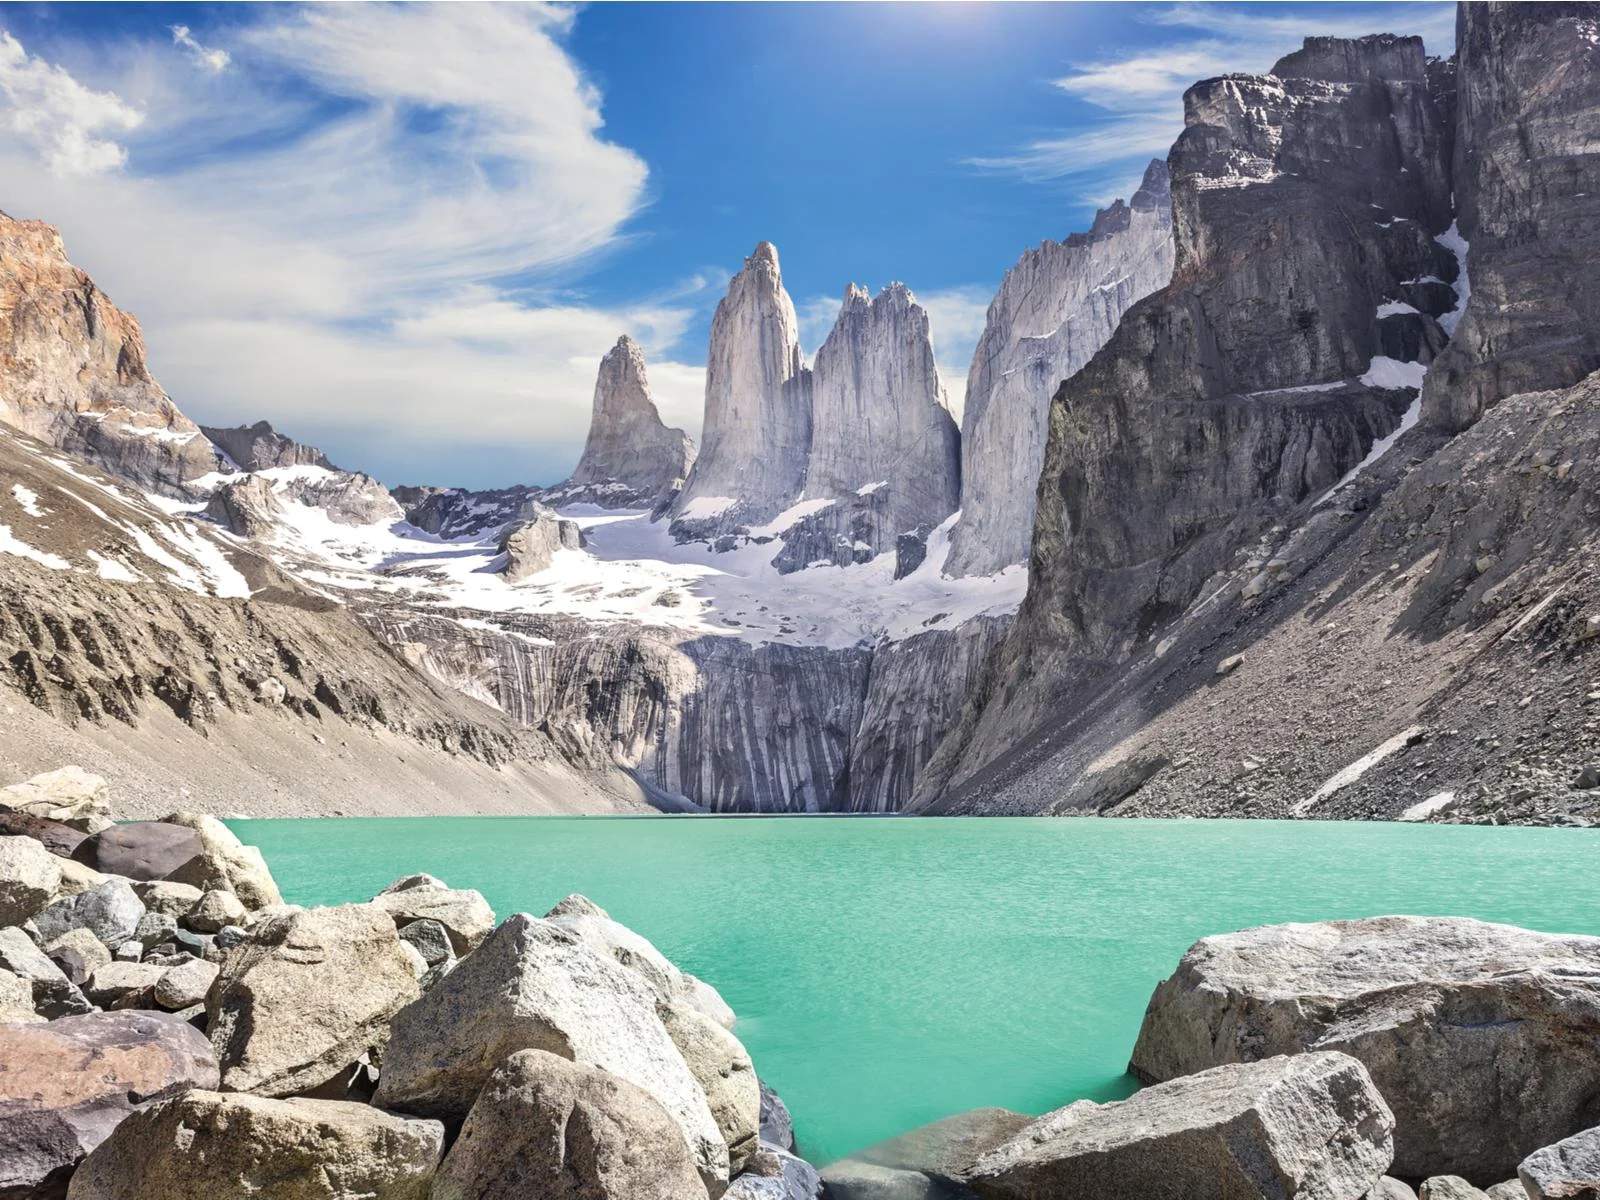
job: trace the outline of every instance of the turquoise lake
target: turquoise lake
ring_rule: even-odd
[[[265,819],[230,823],[242,838],[261,847],[288,900],[308,904],[364,900],[401,874],[422,870],[484,893],[501,917],[522,909],[540,915],[567,894],[580,891],[720,990],[741,1017],[737,1033],[793,1112],[802,1152],[821,1164],[951,1112],[992,1104],[1038,1114],[1077,1098],[1115,1099],[1133,1088],[1124,1070],[1150,991],[1199,936],[1265,923],[1396,913],[1465,915],[1552,931],[1600,934],[1600,831],[1308,822],[1130,821],[1085,819],[607,818]]]

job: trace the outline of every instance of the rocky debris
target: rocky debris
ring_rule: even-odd
[[[671,510],[674,534],[683,538],[701,538],[737,525],[770,521],[801,496],[811,447],[812,417],[811,374],[803,368],[796,313],[783,285],[776,250],[770,243],[761,242],[732,281],[713,318],[707,362],[705,414],[699,454]]]
[[[219,975],[218,964],[195,958],[164,969],[153,990],[153,1002],[164,1011],[178,1012],[204,1003],[212,984]]]
[[[700,1087],[728,1150],[730,1175],[737,1175],[757,1148],[761,1108],[760,1085],[748,1052],[732,1033],[685,1001],[672,1001],[657,1009],[667,1032]]]
[[[472,889],[453,889],[430,875],[404,877],[386,888],[371,902],[392,917],[398,929],[403,930],[415,922],[432,921],[443,927],[454,955],[463,956],[480,944],[495,927],[495,914],[480,892]]]
[[[0,968],[27,982],[30,988],[34,1011],[47,1019],[89,1013],[93,1007],[75,984],[71,982],[61,968],[41,951],[19,927],[0,927]]]
[[[961,517],[953,531],[945,571],[953,576],[990,574],[1026,559],[1030,547],[1037,483],[1044,461],[1051,398],[1062,381],[1074,374],[1110,339],[1125,310],[1169,282],[1175,257],[1168,164],[1158,159],[1150,164],[1129,204],[1119,200],[1097,213],[1090,231],[1029,249],[1005,276],[990,309],[969,370],[962,426]]]
[[[986,1108],[953,1115],[856,1153],[825,1168],[821,1175],[832,1200],[949,1200],[970,1195],[968,1188],[975,1164],[983,1156],[1003,1145],[1033,1123],[1034,1119],[1000,1108]]]
[[[467,489],[424,486],[401,486],[391,489],[391,494],[401,506],[408,523],[447,540],[497,531],[513,521],[533,503],[544,501],[546,490],[521,484],[510,488],[476,491]]]
[[[60,886],[61,872],[58,859],[39,842],[27,836],[0,836],[0,925],[19,925],[54,898]]]
[[[64,1193],[67,1178],[79,1161],[97,1146],[131,1113],[153,1101],[191,1089],[216,1087],[217,1067],[205,1037],[182,1020],[161,1013],[119,1012],[60,1017],[45,1024],[0,1024],[0,1195],[23,1197],[59,1197]]]
[[[113,950],[132,938],[146,910],[126,879],[112,877],[90,890],[55,901],[35,913],[26,924],[40,944],[48,943],[69,930],[79,928],[87,929],[109,949]]]
[[[236,895],[231,892],[212,890],[204,893],[199,901],[182,919],[185,926],[195,932],[205,934],[216,934],[225,928],[240,927],[245,923],[247,911]]]
[[[1528,1200],[1528,1195],[1520,1179],[1514,1179],[1493,1185],[1486,1189],[1484,1193],[1490,1200]],[[1395,1200],[1410,1200],[1406,1197],[1396,1197]]]
[[[210,815],[188,812],[177,812],[165,818],[164,823],[188,828],[195,832],[201,844],[201,852],[166,876],[168,880],[197,887],[204,891],[216,890],[234,893],[248,910],[282,903],[282,897],[258,849],[244,844],[220,821]]]
[[[580,549],[586,542],[578,522],[561,518],[552,510],[535,502],[531,507],[531,513],[507,528],[500,541],[499,550],[506,558],[500,572],[508,582],[518,582],[547,569],[553,564],[556,551]]]
[[[898,535],[906,529],[942,523],[960,504],[960,437],[938,377],[927,315],[903,283],[886,286],[875,299],[854,284],[847,288],[838,318],[813,363],[810,449],[804,484],[805,499],[849,502],[864,495],[879,496],[882,507],[864,540],[853,533],[849,545],[864,542],[871,555],[894,549]],[[848,511],[837,502],[828,513]]]
[[[248,1200],[269,1195],[275,1200],[427,1200],[443,1147],[443,1128],[436,1122],[391,1115],[363,1104],[307,1099],[278,1099],[195,1090],[151,1106],[125,1119],[73,1175],[67,1200]]]
[[[69,930],[52,940],[43,944],[41,948],[48,959],[55,964],[72,984],[81,989],[96,971],[112,961],[112,954],[89,929],[79,927]]]
[[[515,914],[432,988],[394,1018],[375,1101],[381,1107],[437,1117],[453,1124],[462,1120],[497,1063],[519,1049],[540,1049],[601,1069],[637,1085],[660,1101],[677,1120],[701,1177],[719,1190],[728,1180],[728,1150],[699,1085],[656,1014],[657,994],[635,973],[588,949],[575,933],[526,914]]]
[[[1417,1190],[1418,1200],[1487,1200],[1486,1194],[1459,1176],[1451,1175],[1438,1175],[1424,1180]]]
[[[103,873],[119,875],[134,881],[163,880],[203,851],[201,840],[195,830],[181,825],[158,822],[134,822],[111,827],[89,837],[73,851],[73,858]]]
[[[285,511],[272,480],[262,475],[246,474],[221,481],[206,503],[204,515],[240,538],[268,538],[283,524]]]
[[[145,488],[172,495],[185,496],[188,483],[214,470],[217,456],[197,426],[183,415],[149,374],[139,322],[113,305],[86,274],[69,263],[58,230],[39,221],[18,221],[0,213],[0,342],[7,350],[0,362],[0,421]]]
[[[1518,1177],[1528,1200],[1593,1200],[1600,1195],[1600,1127],[1586,1129],[1529,1155],[1518,1167]]]
[[[536,1049],[512,1052],[490,1073],[439,1173],[431,1200],[514,1200],[531,1195],[557,1200],[686,1200],[706,1192],[675,1118],[647,1091],[604,1070]]]
[[[29,778],[24,782],[0,789],[0,805],[19,813],[61,824],[87,835],[108,828],[112,823],[108,789],[105,779],[75,766],[67,766]]]
[[[1417,1193],[1403,1181],[1384,1175],[1367,1195],[1367,1200],[1417,1200]],[[1520,1196],[1514,1200],[1524,1200]]]
[[[206,1000],[208,1031],[217,1051],[224,1089],[281,1097],[319,1086],[365,1054],[382,1051],[393,1017],[420,994],[417,982],[387,913],[369,905],[345,905],[292,912],[257,923],[242,942],[222,954],[219,975]]]
[[[139,961],[140,955],[130,952],[131,961],[120,958],[98,967],[92,974],[83,989],[90,1002],[107,1009],[136,1008],[154,1008],[154,987],[164,974],[164,968]]]
[[[1303,1196],[1353,1200],[1366,1195],[1383,1175],[1391,1159],[1393,1117],[1361,1064],[1343,1053],[1272,1057],[1260,1062],[1220,1067],[1147,1088],[1127,1100],[1102,1105],[1082,1100],[1038,1119],[976,1161],[971,1176],[974,1190],[984,1197],[1061,1198],[1133,1195],[1191,1200]]]
[[[204,894],[197,886],[162,879],[147,881],[135,881],[132,886],[149,913],[165,915],[177,919],[187,915],[202,898]]]
[[[685,480],[695,459],[694,441],[682,430],[665,426],[650,394],[643,351],[625,334],[601,360],[594,391],[591,419],[586,443],[578,464],[570,478],[551,491],[561,495],[560,503],[590,502],[607,507],[650,507],[669,496]]]
[[[300,466],[313,466],[332,471],[338,470],[319,449],[299,443],[276,431],[269,422],[262,420],[252,425],[231,427],[199,426],[202,432],[240,471],[249,472]]]
[[[1529,1152],[1584,1127],[1600,1057],[1600,938],[1544,934],[1462,918],[1381,917],[1364,920],[1273,926],[1203,939],[1188,950],[1175,974],[1155,989],[1129,1067],[1146,1081],[1168,1080],[1221,1064],[1313,1051],[1341,1051],[1362,1060],[1395,1114],[1394,1172],[1403,1178],[1453,1174],[1484,1183],[1505,1178]]]

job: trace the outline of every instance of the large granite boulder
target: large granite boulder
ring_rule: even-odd
[[[154,1008],[153,989],[164,973],[165,968],[137,961],[113,961],[95,969],[82,990],[92,1002],[104,1008]]]
[[[394,1116],[363,1104],[302,1098],[283,1100],[197,1090],[154,1105],[128,1118],[85,1160],[72,1179],[67,1200],[427,1200],[443,1147],[443,1128],[438,1122]]]
[[[176,919],[187,915],[201,899],[204,894],[200,889],[191,885],[167,880],[152,881],[136,881],[133,885],[135,891],[149,912],[163,914]]]
[[[5,968],[0,968],[0,1023],[35,1023],[45,1020],[34,1011],[31,981]]]
[[[164,823],[187,827],[196,833],[202,845],[201,852],[167,876],[170,880],[195,886],[203,891],[222,890],[234,892],[247,908],[254,909],[282,903],[282,897],[258,849],[244,844],[219,819],[205,814],[178,812],[164,818]]]
[[[47,1019],[89,1013],[93,1007],[75,984],[71,982],[59,966],[49,958],[19,928],[0,928],[0,968],[27,981],[30,988],[34,1011]]]
[[[151,821],[116,825],[90,836],[77,846],[71,857],[102,872],[140,881],[162,880],[204,851],[197,831],[184,826],[165,822]]]
[[[27,923],[42,945],[75,928],[89,929],[108,949],[115,949],[132,938],[146,912],[144,906],[125,879],[112,877],[90,890],[55,901],[34,914]]]
[[[415,975],[387,914],[367,904],[293,911],[259,923],[221,957],[218,976],[206,999],[208,1030],[217,1051],[224,1089],[283,1098],[321,1085],[364,1055],[382,1050],[395,1014],[420,994]]]
[[[1033,1122],[1033,1118],[998,1108],[986,1108],[956,1114],[863,1150],[827,1167],[821,1174],[832,1200],[950,1200],[969,1195],[968,1185],[977,1160],[1011,1139]]]
[[[1170,1079],[1221,1064],[1316,1050],[1340,1050],[1363,1061],[1395,1115],[1395,1174],[1406,1179],[1456,1173],[1482,1186],[1507,1178],[1526,1155],[1592,1123],[1596,1079],[1600,1077],[1600,938],[1546,934],[1462,918],[1381,917],[1366,920],[1272,926],[1203,939],[1187,951],[1174,975],[1156,987],[1129,1068],[1149,1082]]]
[[[132,1112],[148,1102],[193,1088],[216,1087],[217,1067],[206,1038],[181,1018],[132,1011],[64,1017],[45,1024],[0,1024],[0,1195],[9,1199],[59,1197],[74,1166]]]
[[[28,815],[59,823],[86,834],[92,834],[112,825],[108,786],[105,779],[75,766],[66,766],[56,770],[37,775],[24,782],[0,789],[0,805]]]
[[[699,1084],[728,1149],[730,1174],[738,1174],[757,1147],[761,1108],[760,1086],[749,1053],[732,1033],[684,1001],[673,1001],[658,1008],[663,1025]]]
[[[417,921],[428,920],[438,922],[447,932],[455,956],[463,956],[480,944],[495,927],[495,914],[480,892],[470,889],[452,889],[430,876],[420,875],[403,878],[392,884],[371,901],[390,915],[398,929]]]
[[[1361,1064],[1345,1054],[1323,1053],[1271,1058],[1262,1062],[1221,1067],[1147,1088],[1126,1100],[1102,1105],[1082,1100],[1038,1119],[977,1161],[969,1178],[979,1196],[1020,1200],[1102,1200],[1110,1196],[1135,1196],[1146,1200],[1359,1200],[1382,1178],[1392,1156],[1393,1117]]]
[[[43,844],[27,836],[0,836],[0,925],[19,925],[52,900],[59,889],[61,873],[57,857],[49,852]]]
[[[489,1076],[439,1172],[431,1200],[652,1200],[692,1200],[707,1193],[675,1118],[647,1091],[606,1071],[536,1049],[514,1052]]]
[[[657,996],[638,975],[589,950],[573,932],[521,912],[512,916],[449,974],[395,1017],[374,1101],[381,1107],[438,1117],[451,1124],[463,1120],[496,1065],[517,1050],[538,1049],[605,1070],[644,1089],[662,1103],[678,1123],[702,1178],[719,1191],[728,1179],[728,1150],[701,1088],[656,1014]]]
[[[1600,1200],[1600,1126],[1584,1130],[1529,1155],[1519,1166],[1518,1175],[1529,1200]]]

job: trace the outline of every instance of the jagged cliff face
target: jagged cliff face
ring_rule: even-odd
[[[39,221],[17,221],[0,213],[0,421],[150,489],[173,495],[185,494],[187,483],[215,469],[216,455],[198,427],[184,416],[149,374],[138,321],[115,307],[86,274],[69,263],[58,230]]]
[[[1420,39],[1381,36],[1353,41],[1314,38],[1265,77],[1233,76],[1198,84],[1186,95],[1186,129],[1170,155],[1176,253],[1173,283],[1129,310],[1111,341],[1054,397],[1031,556],[1028,597],[980,697],[982,709],[942,751],[938,773],[967,778],[1044,723],[1084,704],[1121,663],[1181,614],[1240,547],[1353,469],[1416,401],[1416,385],[1444,334],[1433,317],[1408,300],[1418,280],[1456,278],[1457,263],[1434,239],[1449,226],[1450,113],[1441,110],[1438,83],[1430,84]]]
[[[775,247],[763,241],[746,260],[714,314],[707,363],[705,414],[699,455],[671,512],[675,519],[690,522],[737,519],[746,523],[768,521],[789,506],[802,492],[811,444],[811,376],[803,367],[795,309],[783,285]]]
[[[1600,157],[1595,134],[1600,125],[1600,16],[1591,4],[1463,4],[1458,7],[1457,35],[1459,131],[1453,163],[1460,232],[1471,245],[1473,302],[1469,303],[1451,344],[1429,376],[1423,418],[1447,432],[1464,429],[1504,395],[1569,386],[1600,366],[1600,281],[1580,264],[1592,261],[1600,218]]]
[[[954,530],[947,572],[953,575],[986,575],[1026,560],[1031,538],[1037,484],[1044,458],[1049,401],[1059,383],[1082,367],[1109,338],[1129,306],[1167,283],[1172,273],[1173,240],[1167,164],[1152,161],[1129,205],[1119,201],[1098,214],[1090,232],[1028,250],[1004,278],[991,308],[970,369],[962,427],[962,515]]]
[[[573,474],[557,491],[592,494],[593,501],[611,507],[648,506],[669,495],[687,476],[695,458],[695,444],[684,431],[664,426],[649,390],[643,353],[626,335],[602,358],[594,392],[591,422],[583,454]]]
[[[805,484],[807,498],[847,500],[882,490],[885,533],[875,538],[875,551],[892,548],[894,535],[921,525],[936,526],[958,507],[960,490],[960,437],[939,383],[927,315],[904,284],[891,284],[874,299],[853,284],[846,292],[839,317],[813,363],[811,450]]]
[[[300,443],[276,431],[270,423],[264,420],[248,426],[228,427],[200,426],[201,430],[209,441],[226,455],[240,471],[253,471],[300,466],[314,466],[329,470],[337,469],[319,449]]]

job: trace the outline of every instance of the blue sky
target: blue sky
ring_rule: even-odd
[[[824,337],[846,283],[907,282],[929,309],[943,378],[958,408],[972,346],[998,279],[1028,245],[1084,228],[1181,130],[1181,90],[1194,80],[1233,70],[1263,71],[1309,33],[1421,32],[1434,54],[1451,51],[1452,4],[995,5],[957,2],[841,5],[346,6],[0,5],[0,210],[59,224],[74,260],[144,323],[152,369],[186,412],[204,422],[234,423],[262,418],[387,481],[492,485],[560,479],[581,449],[597,358],[624,331],[643,343],[665,417],[697,432],[709,318],[730,274],[760,238],[776,242],[809,352]]]

